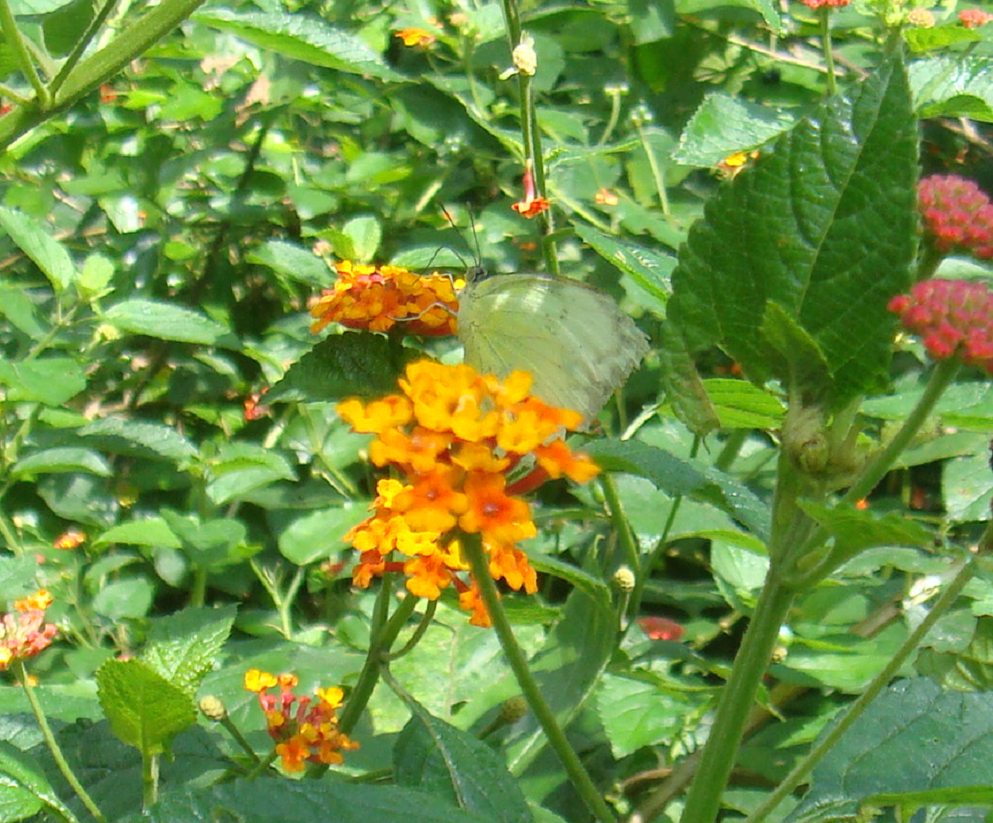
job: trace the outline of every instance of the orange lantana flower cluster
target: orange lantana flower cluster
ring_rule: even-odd
[[[45,612],[54,600],[48,590],[42,589],[36,593],[14,603],[15,613],[4,614],[0,620],[0,671],[4,670],[14,663],[35,656],[50,645],[57,631],[57,627],[53,624],[44,622]]]
[[[335,265],[338,278],[332,289],[326,289],[309,311],[316,320],[310,328],[315,334],[333,321],[353,329],[386,332],[397,326],[409,333],[433,336],[455,335],[458,305],[453,282],[448,276],[437,274],[424,276],[401,267],[385,265],[379,267],[343,261]]]
[[[247,690],[257,693],[269,734],[276,742],[276,752],[281,758],[283,769],[290,773],[304,771],[305,761],[338,765],[344,761],[341,751],[358,749],[360,745],[338,730],[336,711],[342,704],[343,691],[337,687],[317,690],[317,702],[308,696],[298,697],[292,691],[298,684],[298,678],[292,674],[275,675],[256,669],[251,669],[245,673],[244,685]],[[279,697],[267,691],[278,685],[280,689]]]
[[[451,584],[458,590],[460,607],[470,612],[473,625],[489,626],[489,618],[460,551],[458,532],[480,534],[489,558],[490,574],[515,590],[536,591],[536,574],[516,542],[537,534],[528,503],[508,492],[506,474],[526,457],[554,479],[565,475],[578,482],[586,482],[600,471],[587,456],[573,454],[562,439],[563,430],[577,428],[583,420],[577,412],[551,407],[529,395],[531,375],[515,371],[503,383],[491,375],[480,375],[468,365],[447,366],[424,360],[409,365],[400,383],[401,393],[367,403],[352,399],[339,404],[337,413],[357,431],[377,434],[368,451],[374,465],[393,468],[403,478],[380,480],[372,516],[348,532],[345,539],[362,552],[352,580],[362,588],[386,571],[401,571],[408,576],[406,587],[412,594],[434,600]],[[400,562],[387,559],[394,550],[406,558]]]

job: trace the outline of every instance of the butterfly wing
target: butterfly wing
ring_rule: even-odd
[[[527,370],[534,376],[533,393],[551,405],[576,410],[588,421],[601,409],[613,391],[627,378],[648,351],[648,339],[608,295],[579,281],[547,275],[520,273],[499,275],[473,281],[461,292],[458,316],[459,335],[465,350],[465,361],[479,371],[505,377],[515,369]]]

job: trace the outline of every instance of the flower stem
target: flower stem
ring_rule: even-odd
[[[830,14],[831,8],[823,5],[818,11],[826,69],[827,94],[831,96],[837,94],[837,82],[835,74],[835,66],[833,54],[833,48],[830,25]]]
[[[59,770],[90,813],[99,823],[106,823],[106,818],[86,791],[69,766],[52,732],[33,687],[30,683],[28,673],[23,661],[18,660],[15,664],[18,677],[24,690],[30,706],[37,721],[47,747],[51,753]]]
[[[954,578],[922,621],[908,637],[884,668],[880,671],[866,690],[850,705],[841,719],[811,750],[807,755],[783,780],[761,805],[750,814],[745,823],[757,823],[765,818],[803,779],[831,749],[895,675],[926,634],[954,602],[974,574],[974,562],[970,559],[961,563]]]
[[[504,652],[525,698],[533,711],[549,742],[564,766],[577,792],[597,819],[606,823],[614,823],[615,817],[592,781],[558,723],[530,670],[525,656],[517,643],[489,571],[487,558],[483,549],[481,537],[477,534],[462,534],[460,541],[471,566],[473,578],[478,588]]]
[[[35,105],[44,112],[51,104],[51,94],[39,76],[16,22],[8,0],[0,0],[0,28],[7,43],[11,49],[18,63],[18,67],[28,80],[35,92],[37,99],[29,104]]]
[[[759,596],[755,610],[743,639],[728,680],[723,688],[711,731],[703,750],[681,819],[682,823],[711,823],[717,818],[723,793],[731,772],[758,686],[765,671],[779,634],[779,630],[794,599],[794,593],[785,587],[772,569]]]
[[[411,596],[405,598],[387,622],[377,618],[384,616],[392,591],[388,576],[384,576],[383,584],[375,610],[370,644],[363,667],[355,687],[349,696],[339,720],[339,729],[346,735],[352,731],[365,708],[379,679],[384,656],[390,649],[397,636],[413,612],[419,598]]]

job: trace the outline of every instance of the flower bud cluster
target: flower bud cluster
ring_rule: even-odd
[[[993,207],[988,196],[972,181],[956,175],[934,175],[921,180],[918,185],[918,204],[924,220],[925,231],[938,251],[964,250],[981,259],[993,258]]]

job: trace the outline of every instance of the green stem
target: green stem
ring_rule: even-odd
[[[260,758],[237,726],[231,719],[229,715],[225,712],[219,721],[222,726],[232,737],[252,761],[256,764],[260,763]]]
[[[150,808],[157,800],[158,781],[159,771],[159,762],[157,754],[142,752],[142,759],[143,810]]]
[[[117,0],[105,0],[104,4],[90,22],[85,31],[76,43],[50,85],[51,92],[55,94],[61,88],[69,74],[78,63],[89,44],[105,22],[116,4]]]
[[[639,139],[645,152],[653,178],[659,198],[661,210],[664,216],[669,216],[671,210],[663,175],[651,146],[648,141],[641,120],[636,120],[635,124],[639,135]]]
[[[19,660],[15,663],[16,671],[33,713],[37,721],[45,742],[56,764],[63,776],[89,812],[100,823],[106,823],[106,818],[86,791],[69,766],[52,732],[33,687],[30,683],[28,673],[23,661]]]
[[[831,8],[823,5],[818,11],[822,42],[827,73],[826,78],[828,95],[833,97],[837,92],[837,82],[835,74],[835,66],[833,54],[833,48],[830,25],[830,14]]]
[[[932,373],[922,396],[897,433],[867,466],[841,499],[838,504],[853,504],[866,497],[892,467],[898,458],[905,450],[930,416],[937,402],[958,373],[962,364],[954,358],[938,363]],[[839,554],[840,548],[826,556],[810,569],[802,569],[797,566],[828,538],[827,532],[818,526],[809,536],[793,557],[793,562],[785,575],[791,585],[800,591],[822,577],[845,558]]]
[[[636,576],[640,574],[641,566],[639,550],[635,542],[632,531],[624,513],[614,480],[610,474],[604,473],[598,479],[606,501],[614,533],[618,535],[625,557],[625,561]]]
[[[205,0],[166,0],[124,30],[102,49],[81,61],[65,79],[61,88],[45,111],[33,108],[16,109],[0,119],[0,150],[4,149],[19,137],[57,112],[66,108],[113,76],[175,28],[202,4]]]
[[[290,612],[297,593],[305,578],[305,566],[298,566],[293,579],[290,584],[285,594],[277,605],[280,617],[281,626],[284,636],[288,639],[293,639],[293,633],[292,622]]]
[[[347,735],[352,731],[365,708],[379,679],[384,657],[389,651],[397,636],[413,612],[419,598],[408,595],[400,604],[388,622],[377,621],[376,612],[382,613],[382,605],[388,606],[392,588],[388,581],[388,576],[383,577],[384,582],[373,618],[373,630],[370,640],[370,644],[363,667],[355,687],[348,698],[339,720],[339,729]]]
[[[757,823],[765,818],[803,779],[832,748],[882,690],[898,672],[911,653],[916,650],[925,635],[954,602],[974,574],[974,563],[970,560],[962,563],[951,583],[915,630],[909,635],[896,653],[875,678],[863,694],[849,706],[844,716],[811,750],[800,764],[795,767],[764,802],[748,816],[746,823]]]
[[[614,823],[614,816],[583,766],[577,754],[571,746],[539,688],[528,666],[525,656],[517,643],[490,573],[481,538],[479,534],[462,534],[460,541],[471,567],[473,579],[478,588],[505,655],[526,700],[534,713],[546,736],[551,747],[557,754],[571,780],[574,788],[595,816],[606,823]]]
[[[423,637],[432,622],[437,609],[437,600],[427,601],[427,606],[419,624],[410,638],[398,651],[387,654],[385,652],[382,656],[386,662],[391,662],[404,656],[414,649]]]
[[[681,816],[682,823],[711,823],[717,818],[722,798],[757,690],[779,636],[779,632],[794,598],[794,593],[783,585],[771,569],[727,681],[722,691],[715,717]]]
[[[0,0],[0,28],[7,43],[13,52],[19,68],[35,91],[37,107],[43,111],[51,105],[51,95],[38,74],[31,56],[28,51],[9,4],[8,0]]]

